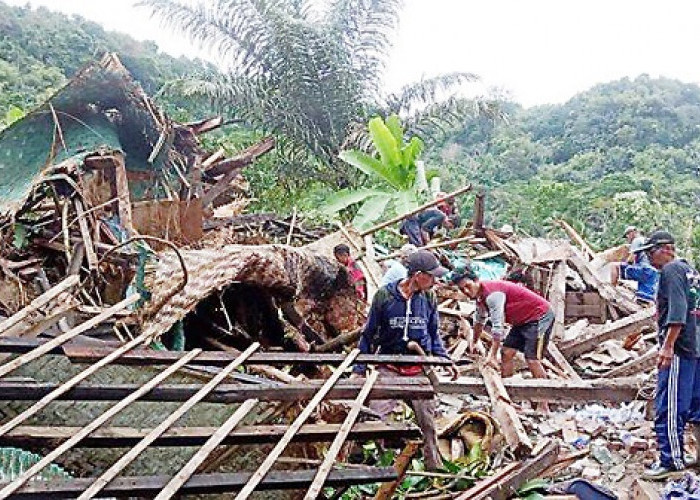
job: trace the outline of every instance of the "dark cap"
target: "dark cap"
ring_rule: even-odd
[[[446,268],[442,267],[434,254],[426,250],[418,250],[407,256],[406,261],[406,265],[409,275],[419,272],[423,272],[428,273],[436,277],[442,277],[448,272]]]
[[[675,240],[671,234],[665,231],[654,231],[649,237],[644,243],[644,244],[637,248],[635,252],[645,251],[662,245],[671,244],[675,244]]]
[[[477,279],[477,275],[471,265],[467,262],[462,261],[455,264],[453,271],[450,272],[447,278],[449,281],[455,284],[459,283],[463,279],[473,280]]]

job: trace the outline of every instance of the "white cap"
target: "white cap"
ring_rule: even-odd
[[[628,225],[624,231],[623,235],[625,236],[629,233],[633,231],[637,231],[637,227],[633,225]]]
[[[504,224],[500,229],[501,232],[506,233],[513,233],[514,231],[513,226],[509,224]]]

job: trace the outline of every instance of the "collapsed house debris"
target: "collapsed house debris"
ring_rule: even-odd
[[[197,137],[222,125],[220,117],[187,124],[174,123],[147,97],[113,54],[85,68],[43,106],[0,133],[0,196],[0,411],[0,448],[20,450],[32,459],[0,483],[0,498],[172,497],[179,494],[238,492],[241,499],[258,490],[306,490],[306,498],[339,497],[351,486],[382,482],[374,498],[391,498],[408,478],[426,480],[424,498],[508,498],[530,479],[579,477],[612,485],[626,481],[626,463],[639,464],[651,448],[649,423],[642,418],[655,358],[652,309],[636,304],[632,290],[612,286],[606,278],[606,263],[624,257],[624,248],[596,254],[568,224],[560,222],[569,239],[524,238],[484,226],[484,193],[477,193],[473,220],[459,232],[427,244],[448,266],[457,258],[470,260],[483,276],[500,279],[507,269],[520,269],[554,306],[555,323],[545,362],[548,379],[533,379],[521,369],[507,379],[481,361],[490,339],[488,332],[476,347],[467,341],[476,305],[451,286],[437,288],[443,338],[461,374],[454,382],[439,374],[448,361],[428,356],[364,355],[355,350],[368,305],[357,297],[346,270],[333,259],[333,247],[344,242],[358,258],[370,298],[381,285],[382,263],[397,255],[375,244],[375,233],[415,213],[407,213],[359,233],[349,226],[308,228],[300,217],[240,213],[246,204],[244,169],[275,146],[269,138],[231,156],[204,151]],[[440,452],[448,462],[478,464],[478,472],[429,473],[412,466],[421,434],[417,426],[401,421],[372,421],[371,400],[434,398],[440,402]],[[391,466],[352,464],[352,444],[381,440],[404,445]],[[341,379],[352,363],[424,366],[424,374],[378,380],[375,372],[362,381]],[[543,416],[529,409],[538,400],[556,404],[553,414]],[[467,185],[447,196],[455,197],[472,190]],[[40,474],[54,478],[50,482],[30,480]]]

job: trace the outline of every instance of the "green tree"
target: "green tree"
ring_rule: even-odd
[[[459,118],[488,108],[488,104],[467,102],[457,98],[455,93],[466,83],[474,80],[475,76],[468,73],[456,73],[423,80],[388,96],[381,89],[383,71],[400,12],[401,0],[333,0],[324,4],[308,0],[217,0],[193,4],[176,0],[143,0],[141,4],[194,41],[217,52],[230,70],[226,76],[182,82],[178,89],[188,95],[204,97],[221,111],[254,127],[277,135],[282,160],[279,174],[282,182],[293,180],[304,182],[311,178],[321,179],[336,186],[347,187],[352,180],[346,165],[338,161],[338,153],[343,149],[368,143],[363,127],[370,115],[397,113],[407,117],[407,126],[412,132],[419,131],[429,123]]]

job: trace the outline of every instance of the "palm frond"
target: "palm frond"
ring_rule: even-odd
[[[430,105],[408,117],[404,122],[408,133],[435,139],[441,134],[445,133],[447,128],[455,127],[470,119],[478,117],[483,117],[493,120],[504,120],[505,116],[500,106],[497,102],[481,98],[465,99],[453,97]]]
[[[461,72],[455,72],[421,80],[405,86],[397,92],[386,97],[387,108],[390,112],[403,115],[409,115],[430,104],[456,96],[460,90],[463,90],[465,85],[476,81],[480,78],[476,74]]]
[[[212,3],[199,2],[195,4],[176,0],[141,0],[137,5],[149,8],[153,16],[159,17],[164,24],[181,31],[194,42],[205,48],[215,50],[221,57],[230,61],[231,67],[242,74],[251,74],[257,72],[268,72],[272,69],[266,59],[276,27],[270,21],[270,13],[280,10],[279,0],[216,0]]]

